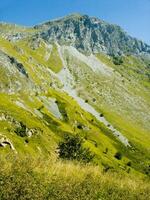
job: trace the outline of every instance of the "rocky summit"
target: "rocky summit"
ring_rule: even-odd
[[[33,27],[38,30],[42,30],[40,34],[42,38],[46,40],[51,41],[57,40],[62,44],[66,43],[73,46],[82,52],[97,53],[103,52],[109,54],[117,54],[132,53],[136,54],[141,53],[150,53],[150,46],[130,36],[125,32],[119,26],[107,23],[94,17],[90,17],[85,15],[74,14],[61,19],[56,20],[47,22],[43,24]]]
[[[124,174],[131,174],[135,177],[148,177],[150,174],[150,63],[150,46],[139,40],[130,36],[117,25],[110,24],[94,17],[90,17],[86,15],[74,14],[65,17],[50,21],[44,23],[33,27],[27,27],[4,23],[0,23],[0,136],[0,149],[1,155],[18,155],[23,158],[26,155],[36,158],[49,159],[50,156],[55,160],[60,159],[90,162],[93,167],[97,165],[102,172],[109,172]]]

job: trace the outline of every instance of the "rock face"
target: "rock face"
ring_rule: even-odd
[[[8,145],[10,146],[10,150],[11,148],[14,152],[15,150],[15,149],[13,145],[10,140],[5,137],[1,137],[0,139],[0,147],[4,147]],[[1,136],[1,133],[0,135]]]
[[[131,53],[135,54],[144,53],[150,53],[150,46],[130,36],[119,27],[119,26],[107,23],[103,21],[96,18],[87,16],[88,15],[82,15],[76,14],[72,15],[56,20],[52,21],[33,27],[36,29],[38,29],[42,32],[38,33],[41,37],[47,41],[51,42],[53,41],[57,41],[61,44],[66,44],[71,45],[83,52],[93,53],[97,53],[102,52],[109,54],[118,54]]]
[[[11,64],[14,65],[15,65],[15,66],[18,70],[18,71],[28,78],[28,75],[25,69],[24,70],[24,65],[23,67],[22,63],[17,62],[17,60],[13,57],[8,56],[9,59]]]

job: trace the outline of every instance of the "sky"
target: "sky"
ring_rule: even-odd
[[[60,17],[65,16],[72,13],[79,13],[97,17],[108,22],[120,25],[123,29],[131,35],[131,36],[136,37],[150,44],[150,0],[0,0],[0,21],[19,24],[22,25],[30,26],[41,23],[48,20],[53,19]]]

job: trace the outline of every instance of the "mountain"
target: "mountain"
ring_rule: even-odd
[[[66,44],[66,43],[73,46],[84,53],[98,53],[103,52],[109,54],[124,54],[128,53],[137,54],[150,53],[150,46],[139,40],[130,36],[120,27],[116,25],[107,23],[107,22],[97,19],[99,18],[91,17],[86,15],[74,14],[65,17],[44,23],[43,24],[34,26],[34,28],[39,36],[47,41],[52,42],[57,40],[61,45]],[[17,35],[18,38],[25,35],[25,26],[19,32],[19,25],[14,28],[18,31],[13,35],[14,39]],[[32,32],[31,29],[28,29],[28,32]],[[11,25],[8,26],[11,28]]]
[[[125,173],[130,173],[136,176],[146,176],[150,174],[150,96],[150,46],[137,39],[130,36],[118,26],[107,23],[94,17],[90,17],[86,15],[73,14],[69,16],[50,21],[30,28],[11,24],[0,23],[0,74],[1,78],[0,85],[0,151],[4,156],[11,153],[22,156],[29,155],[36,157],[40,156],[46,158],[50,156],[58,157],[57,148],[60,141],[64,141],[65,135],[79,135],[83,140],[83,146],[89,149],[95,156],[92,162],[94,165],[98,165],[101,169]]]
[[[41,31],[40,35],[44,39],[50,42],[57,40],[62,44],[68,44],[73,46],[82,52],[97,53],[103,52],[109,54],[115,54],[132,53],[136,54],[141,53],[150,53],[150,46],[130,36],[122,30],[119,26],[107,23],[94,17],[90,17],[85,15],[74,14],[61,19],[56,20],[52,21],[39,25],[35,26],[34,28]]]

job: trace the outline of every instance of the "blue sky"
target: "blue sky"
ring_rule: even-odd
[[[106,21],[120,25],[123,28],[130,34],[150,44],[150,0],[0,0],[0,21],[15,23],[29,26],[33,25],[52,19],[73,13],[79,12],[77,13],[87,14],[91,16],[95,16]]]

